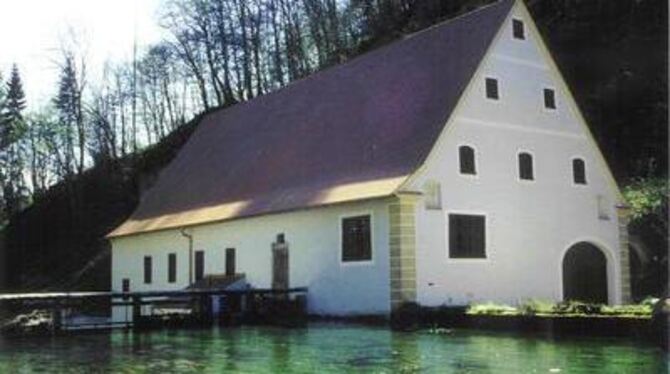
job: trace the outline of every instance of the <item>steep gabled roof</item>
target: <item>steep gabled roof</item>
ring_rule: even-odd
[[[424,161],[515,1],[505,0],[440,24],[340,65],[312,75],[275,92],[206,116],[174,161],[164,169],[155,185],[145,193],[137,209],[129,219],[108,236],[113,237],[322,205],[391,195]]]

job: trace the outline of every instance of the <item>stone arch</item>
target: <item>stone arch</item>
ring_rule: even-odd
[[[563,300],[576,300],[580,301],[607,304],[609,299],[608,268],[608,259],[606,254],[597,246],[589,242],[578,242],[570,247],[565,253],[562,260],[563,296]]]

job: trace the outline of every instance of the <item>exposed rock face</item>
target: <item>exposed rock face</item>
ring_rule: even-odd
[[[662,347],[667,351],[670,347],[670,296],[659,300],[654,306],[652,314],[652,325],[653,339]]]

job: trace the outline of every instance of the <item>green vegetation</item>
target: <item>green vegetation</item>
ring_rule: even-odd
[[[650,295],[663,295],[668,293],[668,234],[669,230],[668,221],[668,202],[670,194],[670,184],[667,178],[659,177],[636,178],[622,190],[630,210],[631,221],[629,227],[630,241],[631,277],[633,296],[637,299]]]
[[[520,313],[518,309],[514,307],[502,304],[497,304],[490,302],[486,303],[480,304],[474,304],[469,307],[466,312],[467,314],[478,315],[519,315]]]
[[[668,179],[664,178],[645,178],[643,179],[637,179],[623,189],[623,193],[625,198],[631,209],[631,217],[633,221],[640,220],[651,215],[663,215],[667,211],[668,197],[670,194],[670,183]]]
[[[649,298],[638,304],[610,306],[601,304],[586,303],[577,301],[569,301],[557,303],[553,303],[539,300],[529,300],[522,303],[515,307],[503,304],[498,304],[490,302],[470,305],[465,314],[472,315],[499,316],[531,316],[554,317],[608,317],[631,318],[651,318],[654,303],[659,299]]]

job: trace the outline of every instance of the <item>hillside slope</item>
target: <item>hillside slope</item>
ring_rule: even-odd
[[[110,280],[109,246],[104,236],[129,216],[134,209],[143,190],[150,185],[160,171],[176,154],[205,114],[201,114],[161,141],[138,154],[101,164],[86,171],[83,175],[58,183],[30,207],[13,217],[3,233],[5,258],[5,283],[3,288],[14,291],[21,290],[45,290],[49,289],[68,290],[104,290],[109,288]]]

